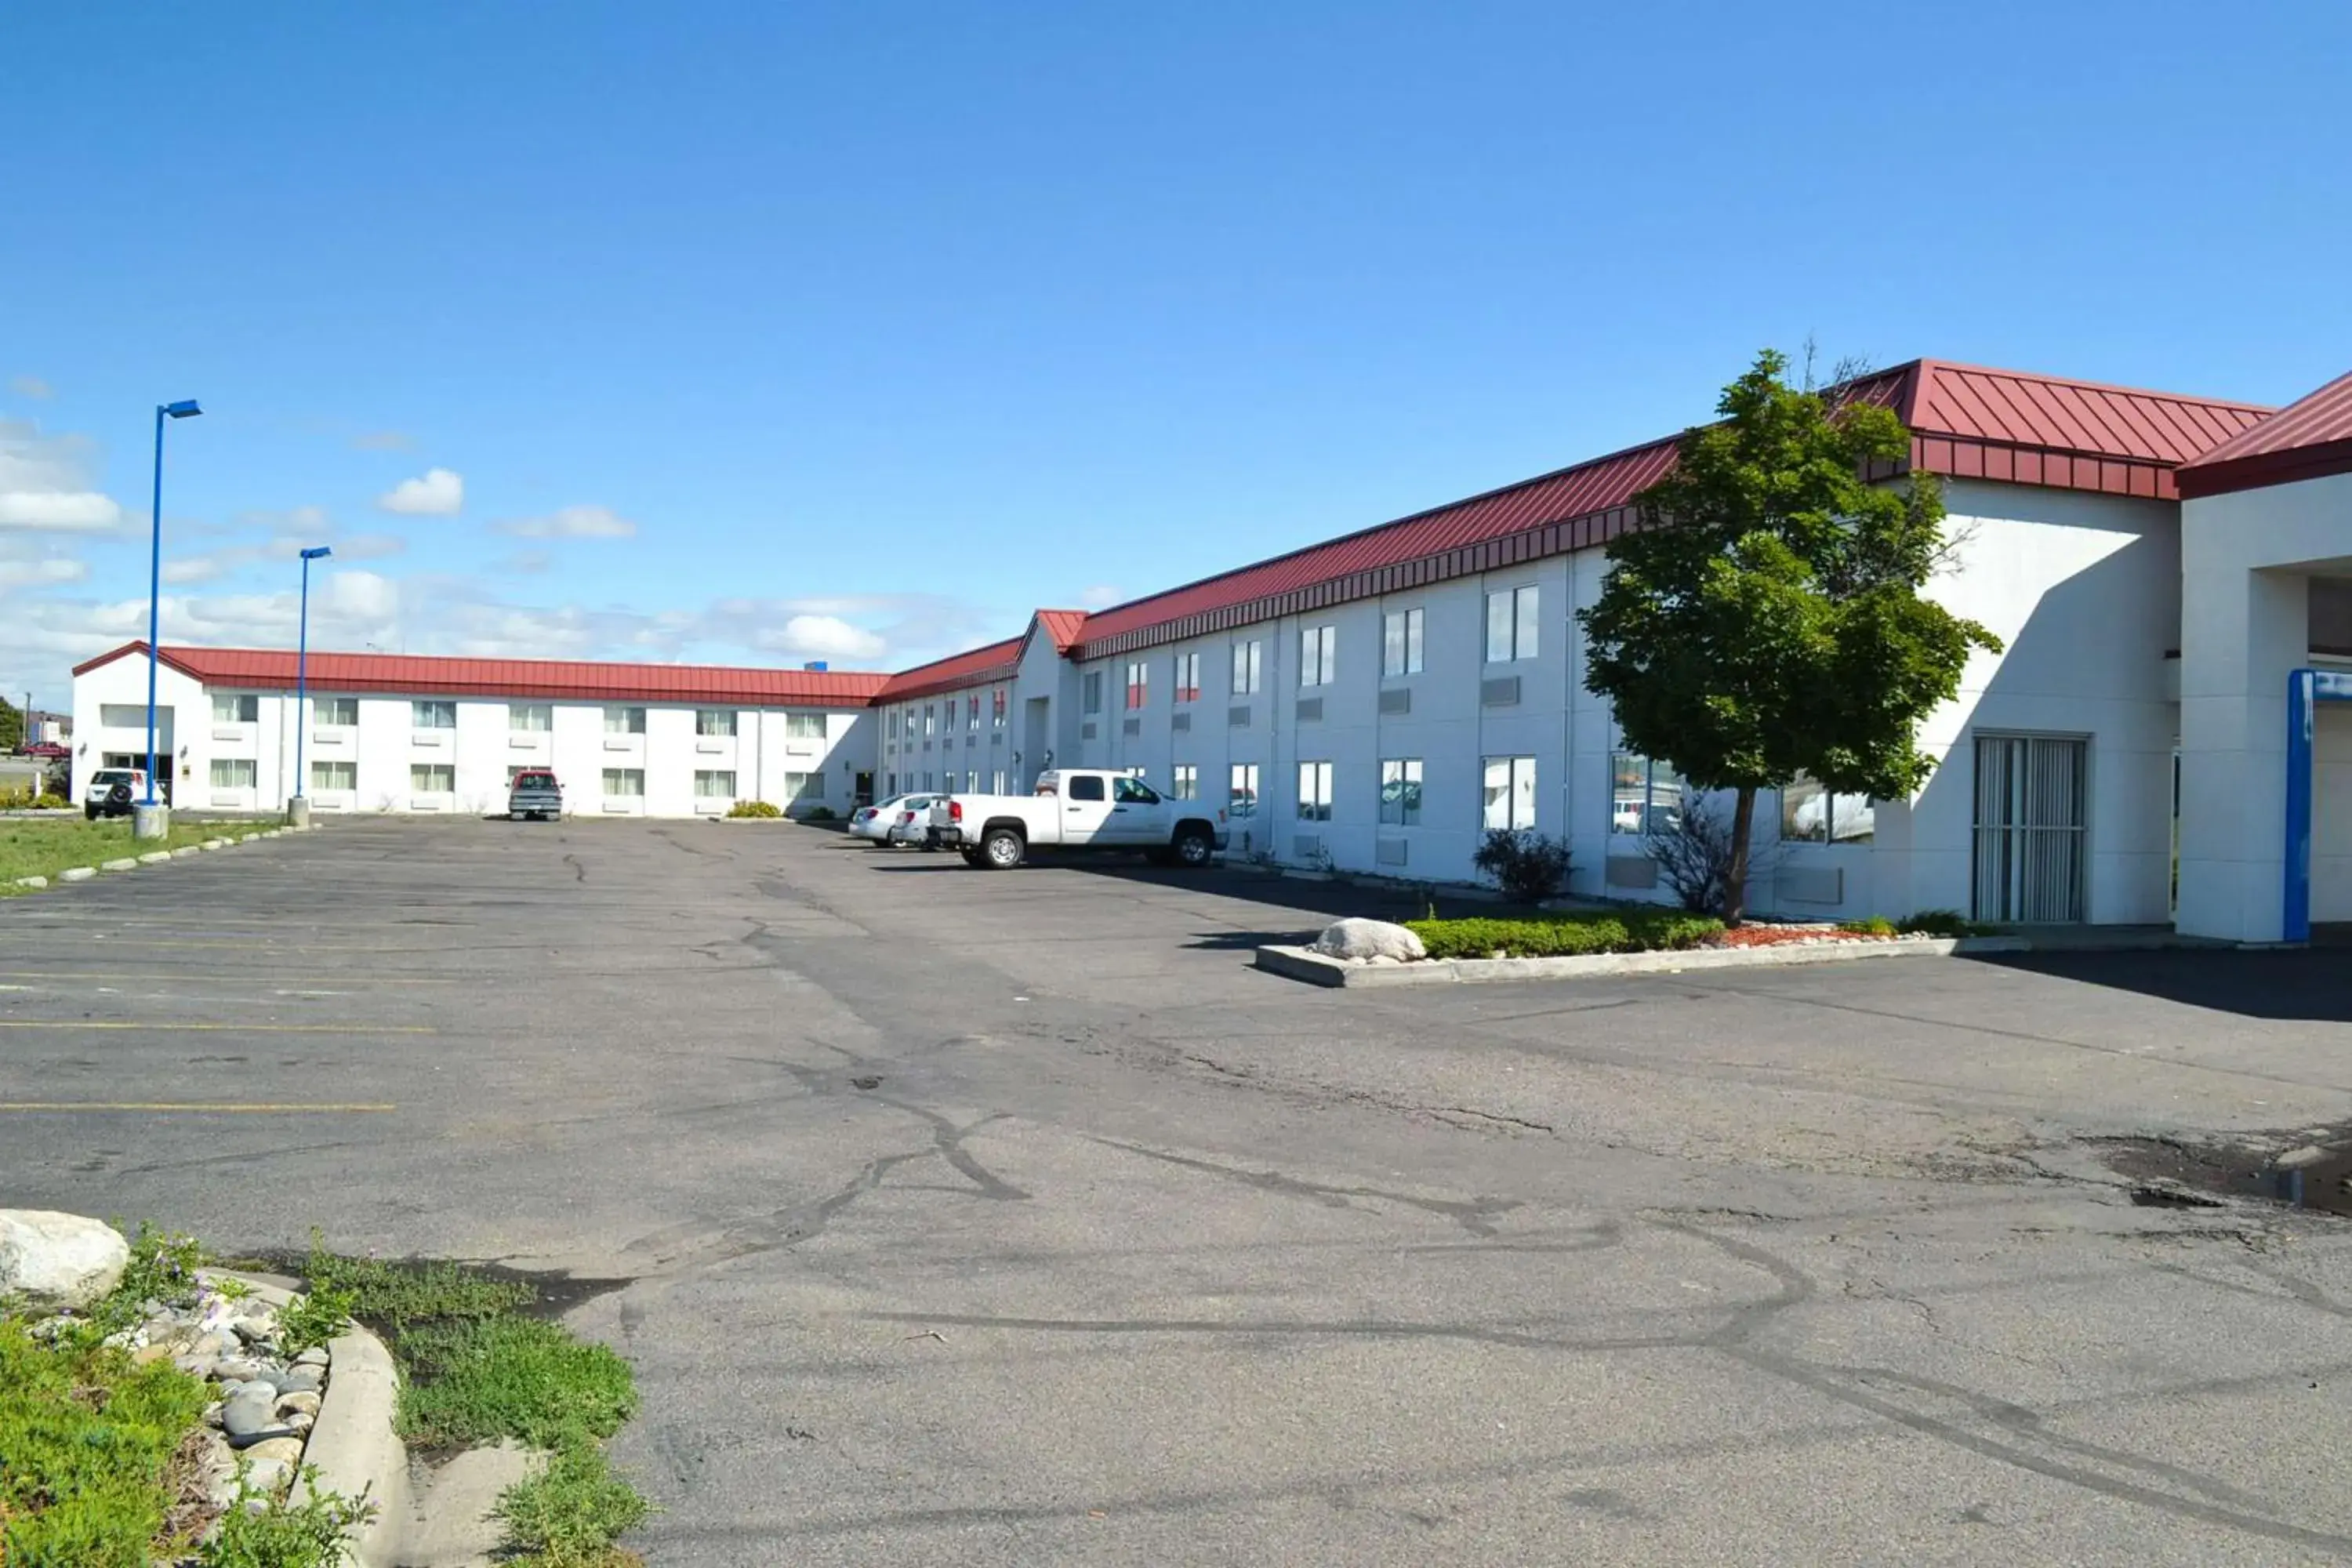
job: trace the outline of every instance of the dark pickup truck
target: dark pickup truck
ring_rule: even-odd
[[[525,769],[516,773],[510,785],[508,816],[514,820],[539,820],[560,817],[562,811],[562,792],[555,775],[546,769]]]

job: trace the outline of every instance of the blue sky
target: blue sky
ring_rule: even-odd
[[[207,413],[172,429],[165,506],[167,638],[290,645],[297,546],[335,545],[312,607],[318,643],[444,652],[899,666],[1017,629],[1033,605],[1109,603],[1674,430],[1706,415],[1716,389],[1765,343],[1895,362],[1921,353],[2219,395],[2284,402],[2352,364],[2345,90],[2352,5],[1980,3],[1966,6],[1381,4],[573,4],[16,8],[0,100],[0,687],[61,703],[69,663],[143,630],[152,405],[193,395]]]

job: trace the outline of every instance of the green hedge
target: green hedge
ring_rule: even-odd
[[[1669,910],[1654,912],[1628,910],[1605,913],[1568,913],[1538,919],[1487,919],[1431,920],[1405,922],[1420,937],[1431,958],[1487,958],[1498,952],[1514,957],[1570,956],[1598,953],[1616,953],[1690,948],[1724,929],[1720,920]]]

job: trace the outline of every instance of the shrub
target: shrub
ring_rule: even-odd
[[[415,1326],[400,1334],[394,1349],[412,1375],[401,1394],[399,1422],[403,1436],[428,1447],[462,1447],[511,1436],[539,1447],[552,1447],[574,1436],[604,1437],[614,1432],[634,1413],[637,1399],[628,1364],[605,1346],[577,1341],[561,1326],[533,1319],[500,1316]]]
[[[831,807],[824,805],[816,805],[803,814],[802,820],[811,823],[828,823],[837,820],[837,815]]]
[[[1916,912],[1900,922],[1896,928],[1900,932],[1942,938],[1959,938],[1980,934],[1984,928],[1952,910],[1930,910]]]
[[[1843,933],[1880,938],[1895,936],[1898,929],[1893,921],[1882,916],[1873,916],[1842,922],[1837,929]]]
[[[726,814],[728,817],[740,819],[759,818],[776,818],[783,815],[780,808],[772,803],[762,800],[744,800],[734,803]]]
[[[1570,854],[1567,844],[1531,830],[1490,829],[1472,858],[1474,866],[1515,901],[1533,905],[1557,894],[1567,878]]]
[[[349,1288],[312,1280],[308,1294],[298,1296],[278,1313],[278,1334],[281,1347],[289,1356],[326,1345],[330,1341],[346,1331],[352,1322],[357,1294]]]
[[[49,791],[44,791],[33,804],[39,809],[61,810],[70,808],[71,803],[64,795]]]
[[[1554,918],[1528,920],[1493,919],[1434,920],[1405,922],[1422,940],[1431,958],[1486,958],[1497,952],[1515,957],[1572,956],[1586,954],[1688,949],[1723,930],[1720,921],[1672,911],[1625,910],[1601,914],[1566,914]]]
[[[574,1438],[557,1449],[543,1471],[506,1489],[492,1512],[506,1526],[510,1543],[524,1554],[516,1562],[538,1568],[598,1568],[633,1560],[615,1552],[614,1539],[643,1522],[650,1508],[627,1481],[613,1473],[603,1452],[592,1443]]]
[[[220,1517],[217,1533],[202,1546],[196,1561],[205,1568],[341,1568],[347,1559],[347,1531],[373,1517],[378,1509],[373,1501],[354,1501],[332,1493],[305,1495],[300,1502],[254,1491],[240,1473],[236,1500]],[[305,1479],[315,1478],[315,1467],[304,1467]]]

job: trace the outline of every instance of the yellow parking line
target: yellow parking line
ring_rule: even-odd
[[[437,1035],[441,1031],[431,1026],[203,1023],[177,1023],[166,1020],[146,1021],[0,1019],[0,1028],[105,1030],[167,1030],[193,1032],[287,1033],[392,1035]]]
[[[19,980],[105,981],[120,984],[129,977],[121,972],[60,972],[0,971],[0,979]],[[338,977],[335,983],[340,985],[438,985],[460,984],[456,978],[423,977]],[[177,984],[229,984],[243,977],[236,973],[217,971],[191,974],[175,973],[148,976],[150,981]]]
[[[391,1113],[397,1109],[393,1102],[240,1103],[233,1102],[0,1102],[0,1112],[169,1112],[211,1114],[305,1113]]]

